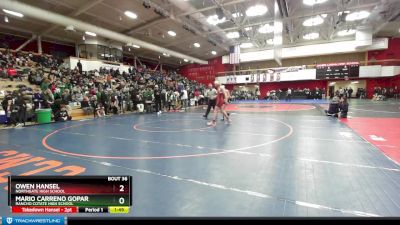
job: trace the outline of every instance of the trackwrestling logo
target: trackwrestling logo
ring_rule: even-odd
[[[43,225],[47,224],[58,225],[64,225],[64,217],[5,217],[7,218],[2,218],[2,220],[3,224],[16,225],[21,225],[19,224],[28,225],[35,225],[39,224]]]

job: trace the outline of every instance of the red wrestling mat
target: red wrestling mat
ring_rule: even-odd
[[[265,103],[253,103],[249,104],[230,104],[226,106],[226,110],[229,111],[250,112],[264,112],[285,111],[293,111],[310,110],[315,109],[315,107],[311,105],[301,104],[285,104],[275,103],[277,104],[269,103],[271,104]]]
[[[353,118],[349,119],[343,119],[342,122],[346,124],[365,139],[377,147],[389,157],[398,163],[400,163],[400,118]]]

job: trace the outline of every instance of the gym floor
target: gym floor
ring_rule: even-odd
[[[339,119],[325,116],[322,110],[328,106],[326,101],[298,101],[274,103],[262,101],[238,102],[229,106],[233,122],[230,126],[219,120],[216,127],[208,127],[202,116],[204,111],[201,106],[184,113],[142,114],[130,114],[103,118],[10,129],[0,131],[0,216],[11,215],[7,202],[7,175],[133,175],[133,205],[129,216],[150,216],[154,217],[175,216],[258,216],[262,217],[277,216],[350,217],[355,216],[400,216],[400,101],[375,102],[351,99],[349,119]]]

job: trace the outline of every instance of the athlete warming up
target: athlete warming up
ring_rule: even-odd
[[[218,91],[217,95],[216,104],[216,110],[214,110],[214,119],[211,121],[207,123],[207,125],[212,126],[216,126],[217,116],[218,118],[218,114],[220,111],[223,115],[223,117],[227,118],[228,123],[231,123],[231,120],[228,115],[224,109],[224,105],[227,103],[228,99],[226,97],[225,90],[223,87],[222,88],[218,82],[215,82],[215,86]]]

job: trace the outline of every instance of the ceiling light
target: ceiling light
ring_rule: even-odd
[[[268,39],[267,42],[268,45],[273,45],[274,44],[274,40],[272,39]]]
[[[132,47],[140,49],[139,48],[141,47],[137,45],[132,45]]]
[[[96,33],[91,32],[87,31],[84,33],[91,36],[97,36]]]
[[[24,15],[21,13],[5,9],[3,9],[3,13],[4,11],[5,13],[19,17],[23,17]]]
[[[269,24],[264,24],[266,25],[260,26],[260,29],[259,27],[258,32],[263,34],[267,33],[271,33],[274,32],[274,27]]]
[[[319,38],[319,33],[309,33],[304,35],[303,34],[303,39],[308,40],[313,40]]]
[[[242,43],[240,46],[240,48],[252,48],[254,46],[253,43],[249,42],[245,43]]]
[[[245,31],[249,31],[252,30],[252,27],[245,27],[244,29]]]
[[[169,57],[170,55],[166,53],[163,53],[164,56]]]
[[[308,19],[303,22],[303,26],[309,27],[312,26],[316,26],[321,24],[325,21],[324,20],[321,16],[317,15],[319,16],[313,17]]]
[[[237,13],[233,13],[232,16],[234,18],[242,17],[244,15],[242,13],[238,12]]]
[[[369,12],[365,11],[361,11],[357,12],[354,12],[348,15],[347,14],[346,21],[352,21],[361,20],[367,18],[370,14]]]
[[[7,24],[9,21],[8,17],[6,16],[5,15],[4,20]]]
[[[226,34],[227,38],[228,38],[232,39],[237,38],[241,37],[240,36],[239,32],[229,32],[228,34],[227,32],[227,36]]]
[[[82,36],[82,40],[85,41],[85,36]]]
[[[218,53],[215,51],[211,51],[211,53],[212,55],[216,55]]]
[[[217,15],[213,15],[211,17],[210,15],[207,19],[207,22],[212,25],[216,25],[222,23],[226,21],[226,18],[224,17],[220,19],[219,19]]]
[[[175,32],[170,30],[170,31],[167,32],[169,35],[175,37],[176,35],[176,33]]]
[[[184,62],[189,62],[189,60],[188,59],[184,59],[183,58]]]
[[[268,9],[265,5],[254,5],[256,6],[249,7],[246,11],[246,15],[250,17],[265,15],[263,14],[267,13]]]
[[[136,16],[138,15],[130,11],[125,11],[124,14],[128,17],[133,19],[137,19],[138,16]]]
[[[303,4],[307,5],[312,6],[316,4],[320,4],[325,2],[328,0],[303,0]]]
[[[197,48],[201,47],[200,46],[200,45],[201,44],[197,43],[192,44]]]
[[[348,30],[343,30],[338,32],[337,35],[340,36],[345,36],[352,35],[356,33],[356,30],[352,29],[346,29]]]

